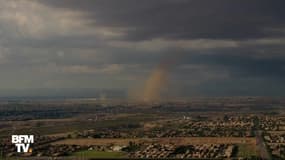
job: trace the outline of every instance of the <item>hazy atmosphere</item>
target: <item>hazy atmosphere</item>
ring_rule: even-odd
[[[285,96],[285,19],[284,0],[255,0],[247,1],[211,0],[156,0],[152,1],[122,0],[86,0],[82,1],[74,0],[24,0],[20,1],[8,0],[0,0],[0,96],[81,96],[94,97],[102,95],[112,97],[145,96],[157,97],[161,94],[170,97],[213,96]]]

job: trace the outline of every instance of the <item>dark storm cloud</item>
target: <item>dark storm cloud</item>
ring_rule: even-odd
[[[284,0],[254,0],[248,1],[226,0],[164,0],[145,1],[137,0],[122,0],[118,1],[114,0],[87,0],[78,2],[77,0],[50,0],[41,2],[54,7],[74,10],[85,13],[85,18],[92,20],[90,23],[97,26],[121,28],[125,29],[126,34],[124,38],[131,40],[144,40],[156,38],[181,39],[206,38],[221,39],[248,39],[268,37],[277,37],[284,36],[285,18],[285,11],[283,7],[285,4]]]
[[[239,54],[233,55],[225,54],[213,55],[191,55],[185,56],[187,60],[184,61],[184,65],[195,65],[203,67],[190,69],[188,68],[181,69],[181,68],[174,69],[172,76],[177,80],[173,88],[176,87],[176,91],[182,96],[189,95],[198,96],[196,95],[207,96],[234,96],[238,95],[245,96],[285,96],[284,90],[285,86],[284,84],[285,78],[285,58],[258,58]],[[193,81],[194,85],[190,82]]]
[[[8,47],[15,47],[15,46],[19,47],[23,47],[28,46],[32,48],[99,48],[106,47],[106,45],[104,41],[96,39],[96,36],[82,35],[63,35],[65,36],[60,36],[40,38],[34,39],[36,38],[16,38],[10,39],[8,42],[6,39],[6,42],[2,42],[2,45]],[[9,42],[13,41],[13,43]]]
[[[58,0],[8,1],[0,0],[0,69],[2,77],[0,81],[0,88],[38,88],[43,86],[49,88],[73,88],[88,87],[129,88],[138,81],[144,82],[153,69],[163,61],[173,60],[174,64],[168,68],[171,81],[169,88],[181,92],[182,96],[194,95],[199,93],[209,95],[259,95],[263,93],[275,95],[285,95],[279,88],[285,88],[284,80],[285,48],[285,19],[284,0],[252,0],[248,1],[228,0],[84,0]]]
[[[206,64],[215,67],[215,66],[220,68],[224,67],[231,71],[230,74],[235,78],[244,77],[242,78],[249,77],[269,77],[278,79],[279,78],[285,78],[285,59],[277,58],[268,59],[251,57],[244,55],[234,55],[224,54],[221,54],[217,55],[194,55],[188,59],[191,59],[191,64]]]

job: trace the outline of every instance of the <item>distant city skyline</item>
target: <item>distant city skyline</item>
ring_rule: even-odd
[[[245,1],[223,0],[156,0],[152,1],[134,0],[59,0],[8,0],[0,0],[0,97],[19,96],[64,96],[95,97],[100,94],[98,90],[108,90],[115,93],[119,97],[130,97],[134,96],[151,99],[151,97],[161,98],[170,97],[213,96],[285,96],[285,19],[284,0],[257,0]]]

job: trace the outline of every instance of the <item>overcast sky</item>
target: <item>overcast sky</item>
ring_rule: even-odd
[[[4,96],[7,90],[55,89],[66,88],[77,90],[86,88],[93,89],[120,89],[127,90],[142,85],[155,67],[163,61],[171,60],[175,61],[168,69],[167,91],[174,96],[258,96],[262,95],[273,96],[285,96],[285,0],[252,0],[248,1],[230,0],[79,0],[0,0],[0,95]],[[29,93],[17,92],[24,95]]]

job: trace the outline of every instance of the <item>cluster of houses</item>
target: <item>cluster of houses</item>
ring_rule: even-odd
[[[285,159],[285,144],[269,144],[269,149],[271,152],[271,156],[272,154],[273,158],[278,159]]]
[[[268,143],[284,143],[285,145],[285,133],[281,134],[268,134],[267,132],[265,136],[264,134],[264,140]]]
[[[264,116],[259,118],[260,120],[260,127],[262,130],[269,131],[285,131],[285,117],[273,116]]]
[[[86,148],[87,147],[76,145],[49,145],[42,148],[37,148],[39,149],[34,151],[33,155],[38,157],[47,156],[55,157],[62,156],[66,156],[72,153]]]
[[[99,129],[101,130],[87,130],[73,134],[74,138],[142,138],[146,138],[175,137],[250,137],[254,136],[253,128],[255,124],[252,117],[245,116],[227,117],[227,119],[203,120],[193,120],[192,118],[183,116],[185,117],[182,119],[174,119],[170,121],[153,121],[155,127],[153,129],[145,130],[141,128],[125,130]]]
[[[98,131],[93,129],[72,133],[63,137],[57,136],[36,136],[35,143],[31,145],[34,152],[22,154],[15,153],[15,147],[8,139],[1,144],[1,155],[6,157],[21,156],[25,156],[42,157],[47,156],[58,157],[70,155],[75,152],[83,150],[108,151],[122,151],[127,152],[130,158],[211,158],[228,158],[232,157],[238,146],[231,144],[206,144],[179,146],[172,144],[142,144],[134,151],[125,150],[123,149],[129,146],[112,146],[96,145],[92,146],[76,145],[55,145],[50,143],[67,138],[118,138],[153,137],[157,138],[162,137],[250,137],[254,136],[254,132],[257,123],[259,125],[259,129],[265,131],[265,133],[263,137],[270,151],[273,156],[285,159],[285,129],[281,128],[285,125],[285,118],[281,117],[267,116],[249,117],[251,116],[229,116],[217,119],[212,119],[196,120],[193,118],[184,116],[183,118],[178,118],[173,120],[161,121],[153,121],[155,127],[147,130],[138,130],[134,129],[129,131],[123,130],[102,129]],[[256,121],[257,118],[258,123]]]
[[[265,132],[263,137],[273,158],[276,159],[285,159],[285,117],[281,116],[262,116],[264,117],[260,117],[260,128],[264,130]]]
[[[268,146],[269,150],[274,158],[278,159],[285,159],[285,132],[278,133],[278,130],[277,132],[273,131],[274,132],[269,132],[265,133],[264,138],[264,139]]]
[[[200,120],[198,121],[188,117],[183,116],[183,119],[176,120],[164,122],[160,122],[156,126],[162,126],[159,128],[155,128],[144,133],[145,136],[152,137],[250,137],[254,136],[253,128],[255,124],[253,118],[249,117],[229,117],[226,119],[204,120]]]
[[[235,145],[225,144],[209,144],[193,145],[181,146],[177,146],[170,144],[151,144],[145,147],[145,148],[130,154],[131,159],[132,158],[229,158],[232,156],[236,146]]]

